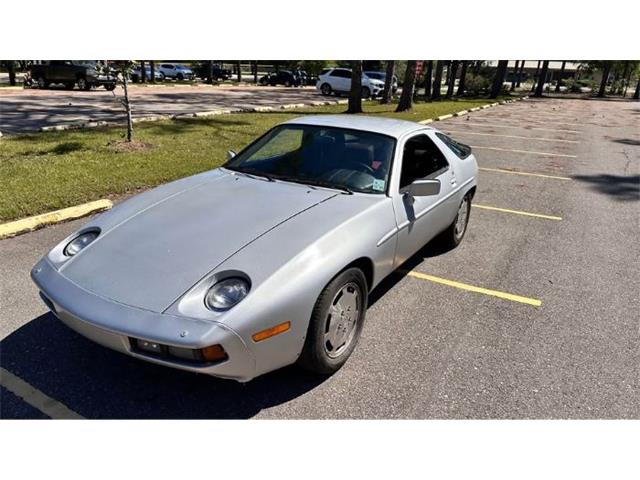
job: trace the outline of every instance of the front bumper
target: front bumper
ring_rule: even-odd
[[[96,295],[83,289],[58,272],[45,257],[32,268],[31,276],[43,295],[47,305],[58,318],[69,327],[89,339],[110,349],[150,362],[166,366],[244,382],[252,379],[255,375],[256,368],[254,355],[239,335],[221,323],[149,311],[125,305]],[[133,350],[131,343],[131,338],[146,340],[166,345],[184,348],[197,349],[213,345],[222,345],[228,356],[226,360],[212,364],[195,364],[181,361],[177,359],[164,359]]]

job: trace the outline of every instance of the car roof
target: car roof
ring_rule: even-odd
[[[311,125],[342,128],[360,130],[383,134],[395,137],[399,137],[407,133],[423,129],[432,129],[416,122],[388,118],[378,116],[356,115],[343,115],[311,115],[299,117],[283,122],[283,124],[292,124]]]

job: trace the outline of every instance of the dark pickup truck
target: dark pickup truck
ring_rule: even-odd
[[[112,75],[106,75],[100,72],[97,68],[97,62],[93,61],[83,61],[54,60],[36,64],[31,66],[30,74],[31,78],[39,88],[47,88],[52,84],[62,84],[68,89],[73,89],[76,84],[80,90],[89,90],[94,87],[103,86],[107,90],[114,90],[116,86],[116,77]]]

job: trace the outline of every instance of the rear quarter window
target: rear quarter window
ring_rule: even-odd
[[[452,139],[446,135],[439,132],[437,132],[436,135],[455,155],[462,159],[466,158],[473,152],[470,146],[463,144]]]

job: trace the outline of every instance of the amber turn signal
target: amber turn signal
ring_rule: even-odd
[[[211,362],[219,361],[227,359],[227,355],[225,351],[221,345],[214,345],[207,347],[203,348],[200,350],[204,359],[205,360]]]
[[[290,321],[285,322],[275,326],[262,331],[256,333],[252,335],[252,339],[256,342],[262,341],[278,334],[288,331],[290,328]]]

